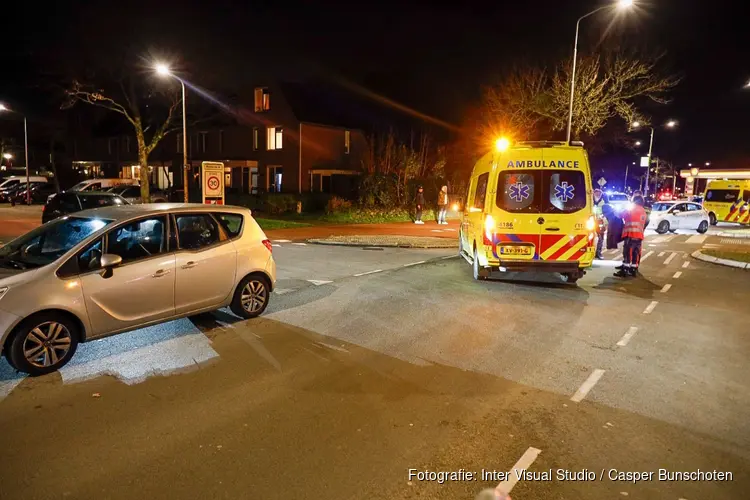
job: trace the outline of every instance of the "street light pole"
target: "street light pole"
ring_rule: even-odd
[[[24,115],[24,142],[25,152],[26,174],[26,204],[30,206],[30,175],[29,166],[28,143],[27,124],[27,120]]]
[[[654,128],[650,127],[651,131],[648,155],[648,162],[645,183],[644,196],[647,200],[649,188],[649,181],[652,150],[653,146],[654,136]]]
[[[628,173],[629,169],[629,164],[626,165],[625,180],[624,178],[623,192],[627,192]]]
[[[187,143],[188,145],[187,136],[186,113],[186,92],[184,82],[181,78],[180,80],[182,91],[182,102],[183,136],[183,177],[184,199],[185,204],[189,202],[189,180]]]

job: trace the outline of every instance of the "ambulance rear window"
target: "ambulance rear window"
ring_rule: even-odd
[[[733,203],[738,199],[739,195],[739,190],[715,189],[709,189],[706,194],[705,201],[710,202],[714,202]]]
[[[586,187],[584,174],[579,171],[543,171],[544,185],[545,189],[544,198],[545,202],[542,208],[544,213],[573,213],[585,208],[587,201]]]
[[[508,212],[521,213],[538,213],[540,208],[539,197],[537,191],[537,186],[540,185],[540,171],[504,171],[499,174],[497,194],[496,202],[498,207]]]

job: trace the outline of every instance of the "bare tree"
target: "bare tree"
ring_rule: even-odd
[[[600,55],[582,56],[577,65],[572,128],[573,136],[578,138],[582,135],[595,136],[612,118],[621,118],[626,124],[638,120],[645,121],[638,107],[645,100],[661,103],[668,102],[667,95],[680,81],[679,76],[661,75],[657,69],[659,57],[651,58],[641,57],[616,50]],[[539,130],[564,130],[567,125],[567,120],[570,92],[571,62],[566,61],[559,64],[553,71],[532,67],[515,70],[497,85],[486,88],[483,95],[483,105],[486,117],[484,126],[508,128],[516,138],[525,138]]]
[[[140,168],[141,197],[144,202],[150,201],[150,180],[148,166],[149,156],[163,138],[172,130],[172,123],[182,98],[173,90],[157,88],[155,84],[151,87],[147,76],[130,74],[109,78],[97,84],[74,80],[66,91],[68,99],[63,105],[63,109],[71,108],[77,101],[118,113],[133,127],[136,138]]]

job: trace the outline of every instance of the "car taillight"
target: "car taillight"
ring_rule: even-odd
[[[272,245],[270,240],[268,239],[266,239],[262,241],[263,245],[272,253]]]

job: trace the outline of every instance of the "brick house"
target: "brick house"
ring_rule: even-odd
[[[369,153],[369,147],[364,133],[354,126],[360,117],[349,118],[355,108],[316,88],[287,83],[252,86],[252,94],[238,98],[238,104],[218,122],[207,125],[188,126],[188,159],[192,175],[190,187],[194,193],[200,188],[200,165],[202,161],[224,162],[225,166],[225,184],[228,192],[251,194],[266,192],[296,193],[325,192],[347,196],[354,193],[357,177],[363,169]],[[140,177],[134,136],[121,135],[84,141],[87,159],[79,158],[73,163],[103,176]],[[167,185],[182,186],[182,133],[173,133],[166,137],[150,156],[151,183],[164,189]],[[202,99],[199,95],[188,93],[188,107],[191,99]]]

